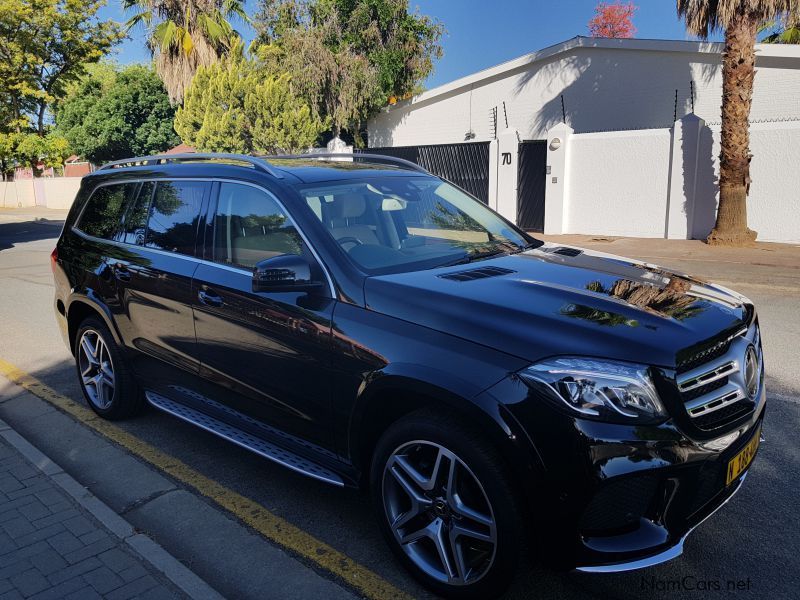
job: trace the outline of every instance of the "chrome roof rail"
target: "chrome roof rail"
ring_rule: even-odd
[[[268,161],[261,157],[257,157],[241,154],[219,153],[177,153],[128,158],[107,163],[101,166],[98,171],[120,167],[144,166],[162,163],[177,162],[226,161],[231,162],[246,163],[278,179],[282,179],[284,175],[270,165]]]
[[[407,160],[393,156],[363,152],[345,153],[335,153],[321,152],[319,153],[293,154],[285,155],[273,155],[268,157],[271,159],[317,159],[323,160],[328,159],[350,159],[354,162],[358,159],[367,159],[367,162],[372,161],[389,163],[422,173],[429,174],[427,170],[417,164]]]

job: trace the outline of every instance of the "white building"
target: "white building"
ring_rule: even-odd
[[[543,223],[545,232],[668,237],[705,237],[713,224],[716,198],[716,169],[721,97],[721,44],[688,41],[575,38],[437,87],[382,111],[369,122],[369,146],[377,148],[488,142],[488,203],[513,220]],[[750,223],[764,241],[800,242],[800,78],[800,46],[758,45],[757,70],[751,115],[752,183],[749,207]],[[521,140],[541,140],[541,152],[527,153],[543,164],[519,164]],[[544,214],[531,221],[532,205],[544,207]],[[543,181],[531,181],[533,172]]]

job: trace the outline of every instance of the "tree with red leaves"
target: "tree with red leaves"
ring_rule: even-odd
[[[631,20],[637,8],[632,2],[623,3],[618,0],[614,3],[600,2],[595,9],[595,14],[588,24],[589,32],[592,37],[607,38],[632,38],[637,31]]]

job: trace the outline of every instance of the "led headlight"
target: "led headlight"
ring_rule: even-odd
[[[646,366],[622,363],[599,359],[576,357],[560,357],[539,362],[518,373],[530,386],[543,392],[546,396],[584,418],[625,423],[633,421],[651,423],[663,421],[667,415],[656,391]]]

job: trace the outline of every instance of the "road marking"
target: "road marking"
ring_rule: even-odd
[[[207,477],[176,458],[165,453],[98,416],[88,408],[60,394],[34,377],[0,358],[0,373],[11,381],[124,448],[217,504],[257,531],[269,540],[315,564],[339,578],[369,598],[411,599],[412,597],[360,564],[255,502]]]

